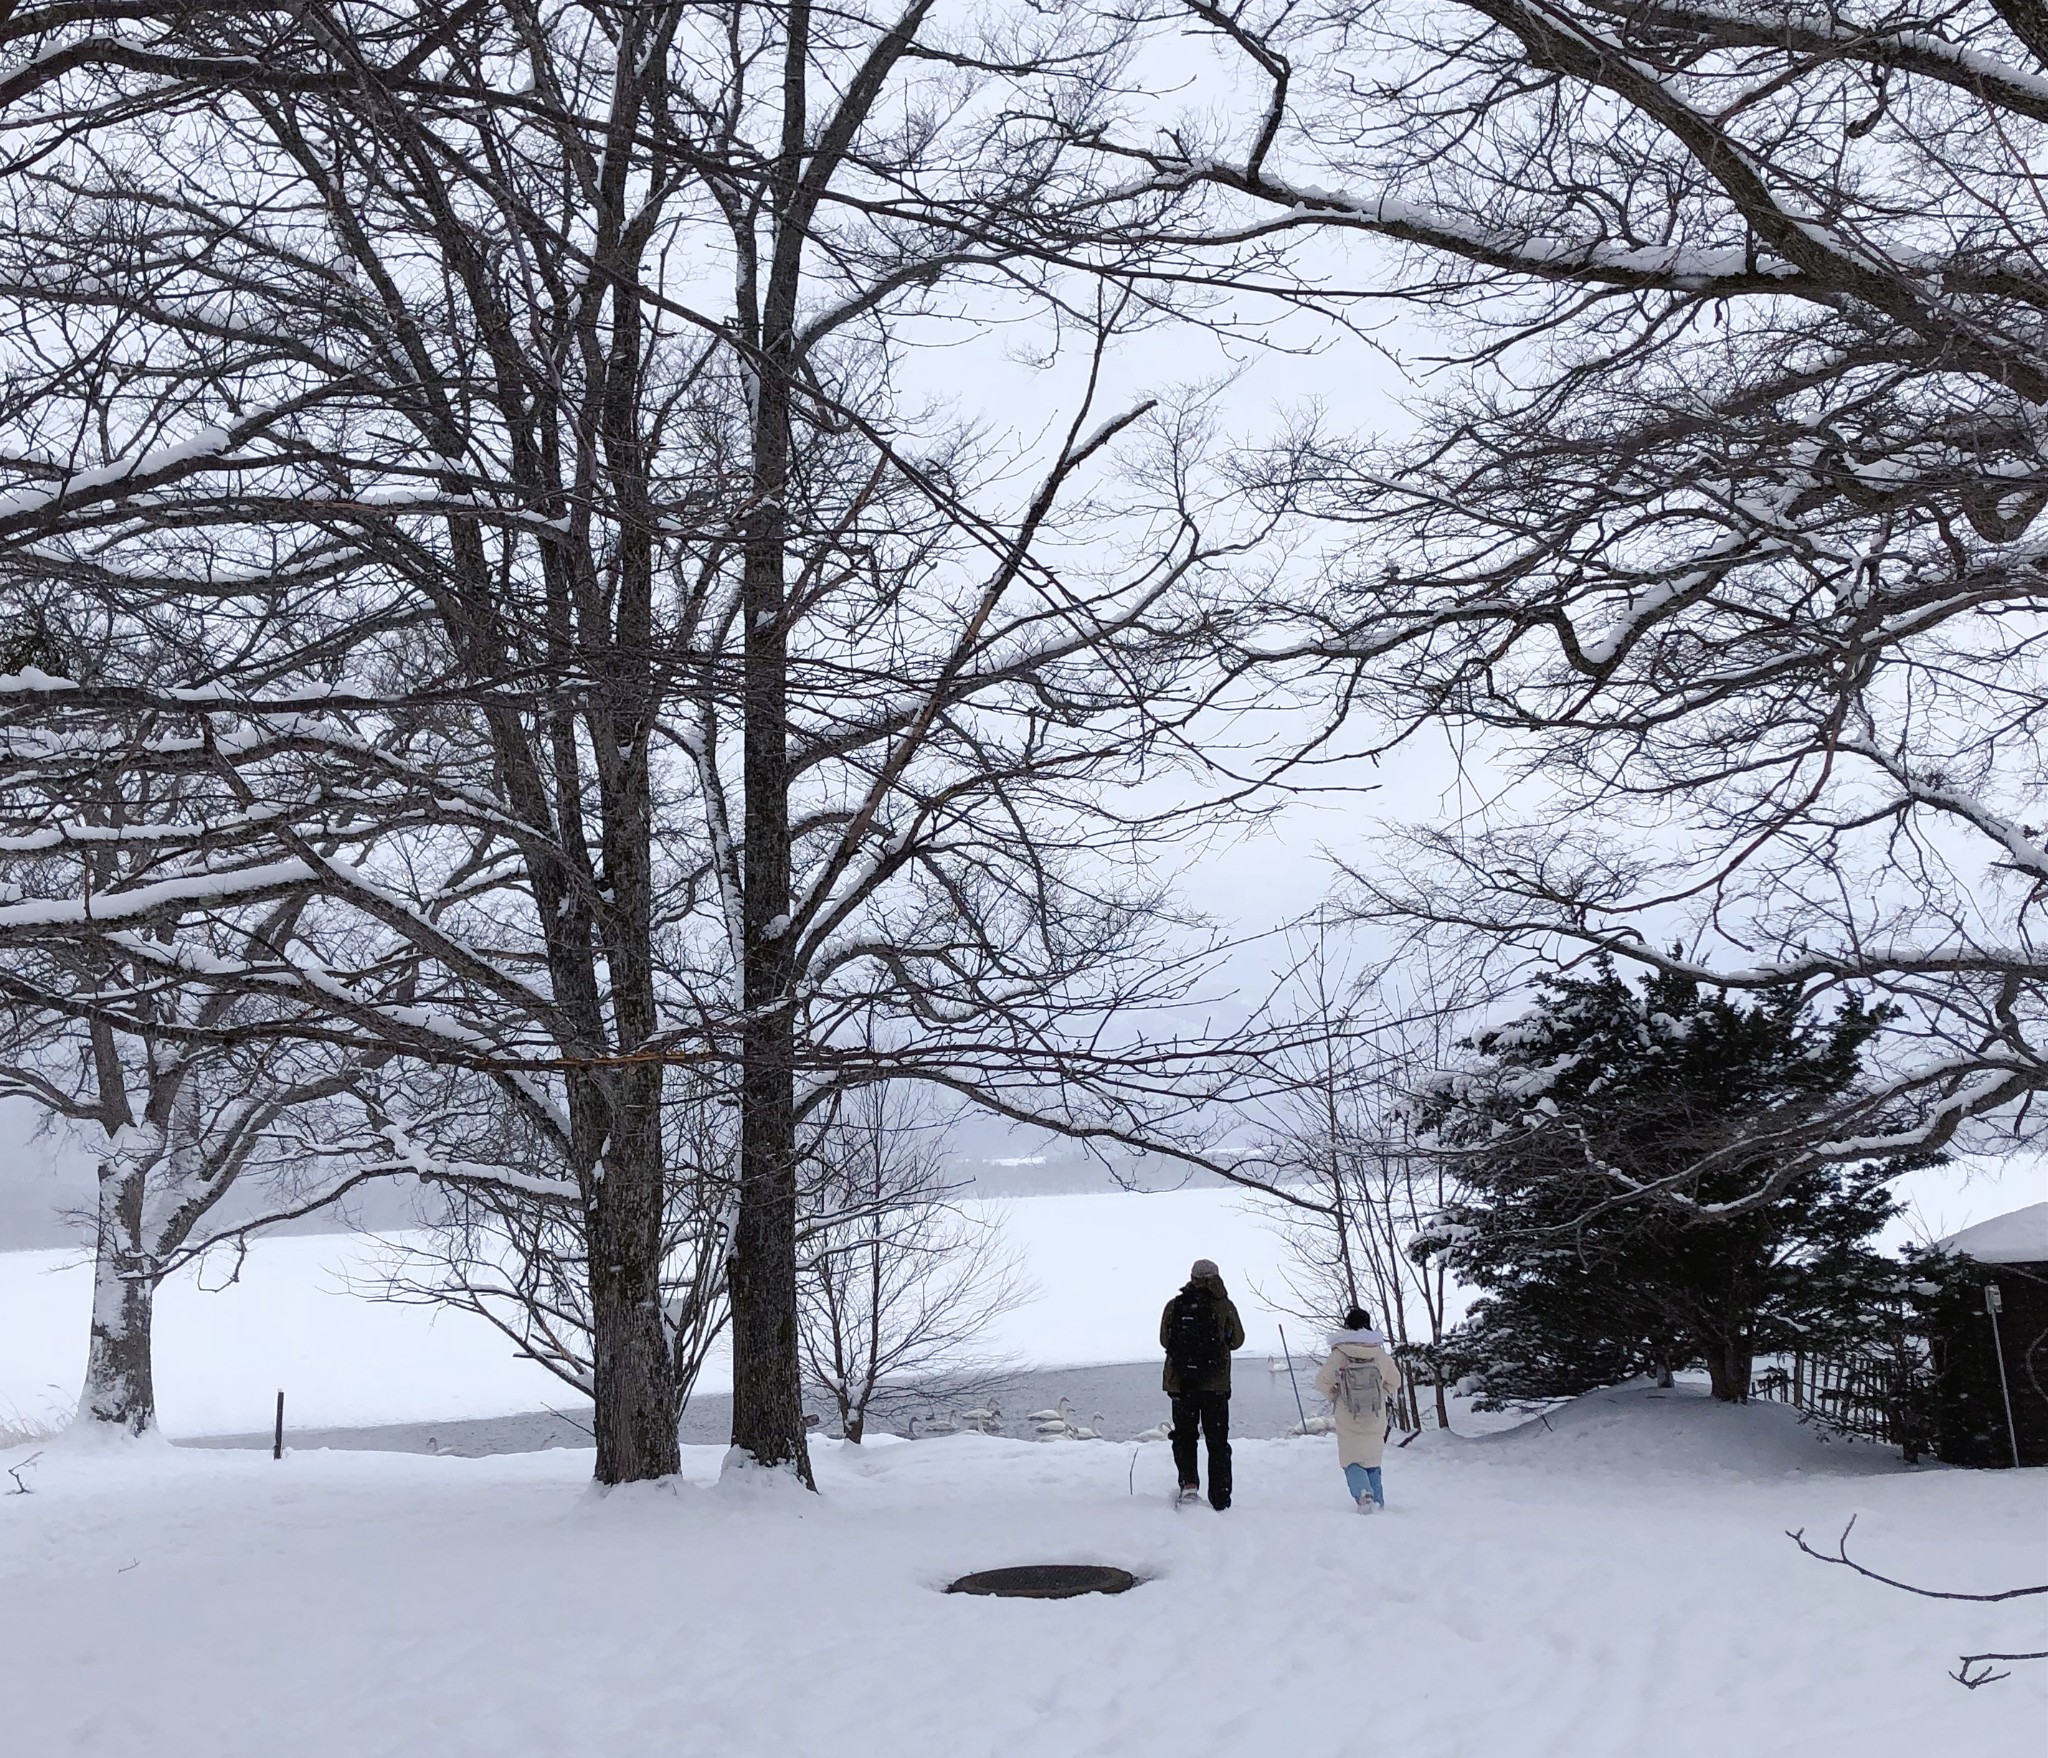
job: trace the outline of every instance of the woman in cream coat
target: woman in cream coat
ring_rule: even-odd
[[[1334,1404],[1340,1461],[1359,1512],[1367,1514],[1385,1506],[1380,1466],[1394,1394],[1402,1383],[1400,1370],[1387,1347],[1384,1336],[1372,1328],[1368,1313],[1354,1306],[1346,1317],[1345,1328],[1332,1336],[1329,1354],[1316,1375],[1317,1392]]]

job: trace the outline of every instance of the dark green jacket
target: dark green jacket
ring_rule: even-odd
[[[1199,1284],[1192,1280],[1164,1307],[1160,1329],[1160,1344],[1165,1347],[1176,1308],[1180,1300],[1200,1286],[1214,1297],[1225,1350],[1219,1367],[1184,1387],[1170,1360],[1164,1365],[1162,1387],[1169,1396],[1200,1393],[1227,1395],[1231,1389],[1231,1365],[1229,1353],[1243,1346],[1246,1335],[1241,1319],[1221,1280],[1204,1277]]]

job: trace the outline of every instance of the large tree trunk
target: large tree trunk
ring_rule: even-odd
[[[796,1155],[791,1034],[787,1014],[777,1010],[749,1022],[742,1072],[741,1197],[731,1275],[734,1392],[733,1445],[762,1465],[791,1466],[806,1485],[811,1483],[800,1384],[795,1233],[796,1211]]]
[[[811,1482],[801,1399],[796,1246],[797,1156],[793,974],[789,916],[791,863],[782,515],[780,499],[787,478],[787,384],[778,373],[763,372],[756,463],[758,501],[744,572],[745,660],[744,768],[745,796],[740,1127],[740,1194],[731,1277],[734,1388],[733,1445],[764,1465],[791,1465],[806,1484]]]
[[[781,148],[775,172],[776,240],[758,319],[749,516],[742,568],[744,835],[743,839],[740,1201],[731,1278],[734,1389],[733,1446],[765,1466],[790,1466],[806,1485],[812,1483],[802,1405],[796,1251],[797,1159],[791,874],[786,558],[795,331],[804,235],[796,194],[804,163],[809,10],[802,0],[787,15]]]
[[[731,1276],[734,1394],[733,1445],[762,1465],[791,1466],[807,1485],[811,1480],[801,1396],[796,1238],[797,1196],[794,981],[789,911],[791,873],[784,561],[789,389],[783,372],[764,369],[759,380],[755,457],[756,504],[743,573],[745,801],[740,1109],[740,1195]]]
[[[626,1053],[652,1042],[661,1024],[654,977],[653,797],[647,745],[658,710],[648,664],[653,647],[652,528],[642,397],[645,366],[638,264],[624,241],[628,156],[613,149],[602,184],[599,257],[614,271],[607,396],[601,412],[604,450],[615,488],[619,521],[616,625],[590,715],[603,825],[603,871],[612,895],[599,915],[617,1046]],[[594,1192],[589,1260],[592,1283],[593,1370],[600,1483],[632,1482],[672,1475],[680,1466],[676,1383],[662,1303],[666,1178],[661,1108],[664,1073],[658,1060],[623,1065],[605,1079],[611,1107],[602,1179]],[[637,110],[638,73],[616,95],[620,115]]]
[[[1753,1351],[1746,1337],[1738,1333],[1712,1340],[1706,1348],[1706,1362],[1712,1394],[1716,1401],[1745,1404],[1748,1400],[1753,1366]]]
[[[659,1067],[623,1070],[618,1083],[622,1114],[590,1207],[588,1257],[591,1297],[596,1481],[609,1485],[672,1476],[680,1467],[676,1387],[661,1304],[662,1233],[664,1181],[658,1118]]]
[[[94,1296],[86,1376],[75,1419],[142,1435],[156,1426],[152,1347],[153,1300],[158,1280],[155,1263],[142,1244],[147,1168],[126,1155],[113,1155],[100,1164]]]

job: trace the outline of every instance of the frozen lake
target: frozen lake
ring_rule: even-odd
[[[582,1417],[582,1400],[484,1321],[457,1311],[378,1299],[410,1234],[259,1237],[239,1264],[227,1253],[169,1280],[157,1299],[156,1374],[161,1426],[175,1440],[267,1432],[276,1391],[286,1391],[288,1420],[303,1431],[431,1425],[436,1433],[508,1419],[521,1426],[545,1421],[551,1408]],[[1174,1192],[997,1199],[961,1205],[995,1227],[1019,1260],[1028,1297],[998,1319],[976,1350],[1035,1388],[1014,1391],[1005,1409],[1036,1410],[1065,1392],[1084,1417],[1101,1409],[1114,1432],[1132,1432],[1156,1421],[1138,1376],[1110,1374],[1101,1392],[1083,1390],[1076,1366],[1139,1362],[1155,1352],[1160,1311],[1199,1255],[1219,1261],[1249,1332],[1245,1358],[1263,1378],[1265,1355],[1278,1350],[1281,1324],[1298,1340],[1310,1327],[1290,1317],[1284,1247],[1264,1218],[1233,1190],[1191,1189]],[[0,1253],[0,1429],[49,1427],[69,1416],[83,1371],[91,1297],[91,1267],[79,1250]],[[730,1389],[728,1357],[715,1350],[700,1379],[699,1439],[727,1432],[716,1398]]]

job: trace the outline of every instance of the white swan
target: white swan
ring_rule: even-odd
[[[1054,1408],[1034,1413],[1028,1418],[1036,1427],[1040,1440],[1054,1440],[1064,1438],[1079,1438],[1070,1401],[1062,1395]]]

